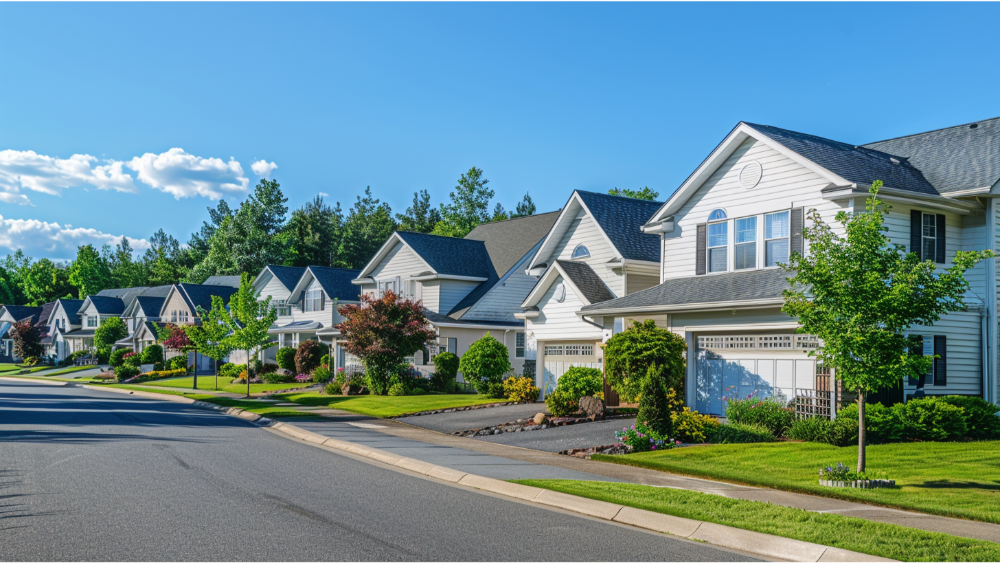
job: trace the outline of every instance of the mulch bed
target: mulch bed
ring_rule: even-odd
[[[589,459],[591,455],[595,454],[618,455],[630,453],[628,447],[620,443],[613,444],[588,448],[580,448],[565,450],[558,452],[561,455],[565,455]]]
[[[541,430],[556,427],[605,420],[631,418],[635,414],[615,414],[602,416],[547,418],[543,424],[536,424],[533,418],[519,419],[517,421],[483,428],[454,431],[452,435],[464,437],[477,437],[493,435],[499,435],[505,433]]]

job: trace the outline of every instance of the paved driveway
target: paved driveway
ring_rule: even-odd
[[[428,415],[401,417],[395,420],[412,425],[444,433],[450,433],[463,430],[478,429],[531,417],[540,412],[547,412],[545,403],[522,404],[508,405],[497,407]]]
[[[617,441],[614,435],[615,431],[635,423],[635,418],[592,422],[525,432],[505,433],[500,435],[480,437],[474,439],[544,451],[557,452],[569,449],[584,448],[613,444]]]

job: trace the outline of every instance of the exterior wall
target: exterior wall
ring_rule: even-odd
[[[537,279],[526,274],[525,269],[536,251],[534,249],[526,255],[484,296],[462,317],[467,320],[488,320],[495,321],[518,322],[513,313],[520,312],[520,305],[534,286]]]
[[[267,284],[263,287],[258,295],[258,300],[263,300],[268,297],[272,297],[272,303],[279,301],[288,301],[291,292],[279,281],[277,277],[272,275]],[[281,315],[275,323],[282,325],[291,322],[291,315]],[[296,304],[289,307],[294,311]]]
[[[440,280],[439,285],[439,300],[437,313],[446,314],[482,282],[450,280]]]
[[[508,347],[509,357],[513,370],[518,374],[523,374],[524,362],[525,358],[518,358],[515,354],[515,333],[521,330],[497,328],[490,329],[447,327],[438,327],[439,338],[456,338],[457,354],[460,358],[467,352],[472,343],[481,338],[488,332],[495,338]],[[418,365],[417,368],[427,373],[433,372],[433,362],[429,361],[426,366]]]
[[[178,291],[172,290],[162,309],[164,315],[160,318],[163,322],[180,324],[172,316],[173,311],[188,311],[188,324],[192,323],[194,318],[193,312],[191,312],[187,304]]]
[[[526,320],[526,329],[530,334],[531,338],[537,341],[571,340],[592,341],[601,341],[603,329],[585,322],[576,313],[585,305],[564,280],[558,275],[538,303],[539,313],[538,318]],[[561,304],[553,298],[556,286],[563,282],[565,289],[565,298]]]
[[[627,287],[626,290],[626,295],[634,293],[658,285],[660,281],[657,275],[652,275],[639,274],[631,273],[627,273],[625,279]]]
[[[92,329],[97,327],[88,326],[89,317],[94,316],[98,318],[98,327],[100,324],[100,316],[97,311],[95,306],[91,303],[86,309],[82,309],[79,311],[80,317],[79,316],[81,329]]]
[[[571,224],[563,237],[553,250],[551,264],[552,260],[572,260],[572,254],[577,245],[582,244],[586,246],[590,253],[590,258],[579,260],[588,264],[605,282],[608,287],[616,297],[624,296],[623,277],[619,270],[613,271],[606,266],[608,262],[617,258],[617,253],[607,240],[601,229],[585,210],[581,210],[578,216]]]
[[[405,278],[411,277],[419,273],[425,272],[429,270],[428,266],[422,261],[412,249],[397,240],[395,245],[381,262],[373,270],[371,276],[377,280],[392,278],[398,276]]]
[[[424,308],[430,311],[438,313],[447,313],[447,310],[441,311],[440,301],[441,289],[439,280],[433,280],[425,282],[421,282],[422,286],[421,293],[422,301]]]

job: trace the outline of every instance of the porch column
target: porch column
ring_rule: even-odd
[[[685,336],[687,347],[687,372],[685,386],[685,404],[693,410],[696,410],[697,361],[696,339],[693,332],[686,331]]]
[[[536,341],[536,385],[540,388],[539,401],[544,401],[545,397],[545,366],[544,345],[544,341]]]

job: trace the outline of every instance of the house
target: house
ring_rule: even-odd
[[[79,308],[80,325],[79,329],[60,334],[60,339],[67,343],[69,353],[80,350],[90,349],[94,347],[94,335],[101,322],[112,317],[121,317],[126,309],[125,299],[132,300],[139,291],[146,288],[129,288],[125,290],[104,290],[95,295],[87,296]]]
[[[73,350],[70,341],[65,338],[66,334],[81,330],[81,321],[79,315],[80,308],[85,300],[73,299],[60,299],[53,302],[53,308],[48,318],[47,327],[48,336],[51,340],[50,349],[47,354],[51,355],[57,360],[64,360]]]
[[[536,373],[537,384],[542,390],[542,396],[555,388],[558,379],[568,368],[576,366],[603,369],[604,318],[579,316],[578,312],[582,307],[615,299],[659,284],[659,236],[641,233],[640,229],[663,203],[577,190],[572,194],[539,247],[525,267],[526,274],[533,283],[514,317],[524,319],[527,336],[537,350],[537,360],[544,368]]]
[[[757,391],[790,399],[797,396],[831,398],[836,389],[831,374],[807,354],[818,344],[814,336],[796,333],[797,321],[780,312],[787,274],[777,266],[793,252],[804,250],[802,233],[807,211],[816,209],[829,224],[838,212],[863,209],[868,188],[875,179],[885,182],[879,196],[892,206],[886,221],[890,239],[947,269],[957,250],[996,249],[1000,230],[1000,118],[861,145],[853,145],[769,126],[740,122],[643,226],[642,233],[657,235],[663,243],[659,285],[615,299],[580,307],[576,314],[585,319],[601,319],[616,332],[626,320],[652,319],[687,340],[686,402],[703,413],[724,414],[726,396]],[[992,258],[969,271],[968,311],[946,315],[934,326],[914,327],[910,333],[923,336],[924,353],[940,356],[923,379],[926,395],[956,394],[980,396],[997,403],[997,270]],[[885,391],[885,400],[901,400],[915,393],[919,380],[911,377],[898,389]]]
[[[239,288],[241,281],[241,276],[237,275],[231,275],[229,276],[211,276],[204,281],[201,285],[216,286]]]
[[[9,337],[8,333],[11,327],[18,322],[29,321],[36,324],[42,312],[42,307],[7,305],[0,308],[0,362],[7,363],[13,363],[21,360],[21,358],[15,358],[13,350],[13,339]]]
[[[524,270],[559,214],[554,212],[479,225],[463,239],[407,232],[395,232],[384,244],[353,281],[365,293],[378,295],[389,289],[407,298],[422,302],[427,319],[438,335],[436,341],[409,359],[420,371],[433,372],[432,357],[446,350],[461,356],[471,344],[488,332],[507,346],[513,368],[518,373],[534,370],[533,353],[524,335],[524,321],[514,316],[533,282]],[[349,363],[353,360],[345,355],[342,361]]]
[[[227,305],[230,297],[237,289],[228,285],[208,285],[184,283],[177,283],[167,288],[155,321],[148,317],[138,328],[134,340],[139,351],[158,341],[157,329],[167,324],[180,325],[190,325],[198,322],[199,309],[210,310],[212,306],[212,297],[220,297]],[[197,369],[199,373],[214,373],[214,366],[211,359],[199,355]],[[178,351],[164,350],[165,358],[180,355]],[[149,301],[148,306],[153,307],[156,303]],[[152,308],[145,312],[153,316]]]
[[[156,342],[156,330],[155,323],[160,321],[160,312],[172,285],[165,285],[147,288],[128,303],[122,316],[128,330],[128,336],[116,342],[116,346],[121,346],[129,348],[135,352],[140,352],[147,346]]]
[[[338,309],[339,305],[360,303],[361,288],[352,283],[361,270],[316,266],[308,266],[292,288],[285,306],[278,311],[283,314],[268,333],[276,336],[279,345],[268,352],[275,352],[285,346],[297,347],[302,340],[317,340],[330,346],[335,368],[344,366],[346,357],[342,346],[336,345],[341,335],[336,325],[344,320]]]

